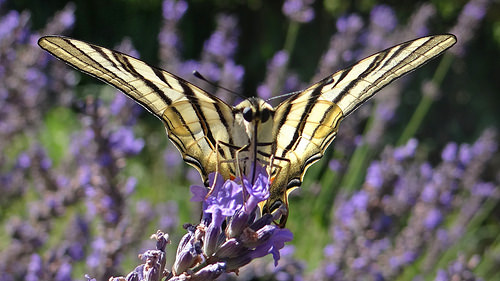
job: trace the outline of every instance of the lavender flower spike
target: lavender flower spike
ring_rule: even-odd
[[[157,239],[156,249],[147,251],[139,257],[146,259],[145,263],[137,267],[125,277],[115,277],[109,280],[125,281],[194,280],[213,280],[217,278],[223,273],[238,272],[240,268],[257,258],[272,254],[276,267],[280,258],[280,251],[288,241],[292,240],[293,234],[287,229],[281,229],[273,223],[279,214],[265,214],[261,216],[258,204],[266,200],[269,196],[269,177],[265,168],[258,165],[255,173],[251,172],[253,180],[247,178],[223,181],[222,177],[214,173],[209,175],[210,193],[206,187],[194,186],[190,187],[193,194],[192,201],[203,201],[203,217],[198,225],[185,224],[187,232],[179,243],[174,264],[171,271],[165,270],[165,247],[169,243],[167,235],[159,231],[153,237]]]
[[[314,19],[314,11],[311,6],[315,0],[288,0],[284,2],[282,9],[283,13],[293,21],[304,23],[309,22]]]

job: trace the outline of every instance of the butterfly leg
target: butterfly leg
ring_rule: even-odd
[[[240,165],[236,164],[240,161],[237,156],[237,152],[246,148],[237,146],[221,141],[217,141],[215,145],[215,149],[214,150],[216,154],[216,165],[215,170],[216,174],[221,174],[225,180],[230,179],[232,180],[239,176],[241,177]],[[231,150],[236,151],[234,154],[234,158],[224,159],[222,148],[223,146],[227,147]],[[206,195],[208,196],[211,194],[214,188],[217,184],[217,177],[215,177],[214,181],[210,187],[209,193]],[[221,165],[228,165],[228,169],[222,169]],[[243,161],[247,161],[244,158]]]

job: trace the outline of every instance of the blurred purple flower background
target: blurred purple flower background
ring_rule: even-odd
[[[290,196],[290,214],[286,230],[274,227],[271,217],[256,218],[252,212],[257,201],[265,199],[265,177],[249,191],[231,182],[218,181],[223,192],[212,194],[252,194],[247,202],[214,196],[203,206],[190,200],[189,185],[201,185],[198,173],[183,163],[179,154],[167,140],[159,122],[149,122],[150,118],[140,107],[110,87],[79,74],[41,50],[36,44],[39,36],[51,34],[73,35],[82,32],[78,17],[85,8],[69,3],[42,25],[41,7],[21,8],[18,3],[0,0],[0,224],[0,280],[106,280],[115,275],[117,280],[180,280],[188,275],[194,280],[397,280],[498,280],[500,260],[499,181],[498,118],[488,123],[487,114],[497,114],[493,96],[499,94],[498,79],[478,78],[478,63],[484,67],[491,62],[474,60],[470,52],[479,50],[499,53],[499,36],[485,42],[484,30],[498,34],[498,20],[491,20],[500,8],[487,0],[475,0],[435,4],[425,2],[409,7],[369,4],[348,7],[335,1],[287,0],[278,5],[227,3],[224,7],[179,0],[165,0],[157,6],[157,65],[198,85],[233,105],[240,98],[192,77],[191,72],[196,69],[208,79],[237,92],[268,98],[300,89],[372,53],[419,36],[446,32],[456,34],[459,43],[432,63],[383,89],[376,97],[343,121],[337,138],[323,160],[309,169],[302,187]],[[140,58],[134,45],[142,42],[124,38],[114,49]],[[193,26],[198,19],[211,21],[204,27]],[[193,47],[193,36],[203,37],[202,44]],[[199,268],[191,267],[212,254]],[[174,274],[161,276],[164,269]]]

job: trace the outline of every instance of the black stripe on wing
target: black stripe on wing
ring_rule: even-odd
[[[387,49],[364,59],[349,68],[340,71],[332,75],[337,80],[330,90],[323,93],[327,98],[340,105],[346,116],[355,110],[362,104],[370,98],[382,88],[396,79],[420,67],[452,46],[456,42],[456,38],[452,35],[437,35],[415,39]],[[343,106],[341,103],[344,98],[352,100]],[[350,73],[356,73],[356,76]]]

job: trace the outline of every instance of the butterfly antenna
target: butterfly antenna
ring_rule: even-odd
[[[280,95],[272,97],[270,97],[270,98],[265,101],[268,102],[272,100],[284,98],[289,97],[302,92],[304,90],[297,90],[299,91],[295,91],[287,93]]]
[[[195,69],[192,73],[195,77],[201,80],[206,82],[211,85],[217,88],[223,89],[224,90],[241,98],[243,99],[247,98],[234,91],[220,85],[214,82],[209,80],[196,70]]]

